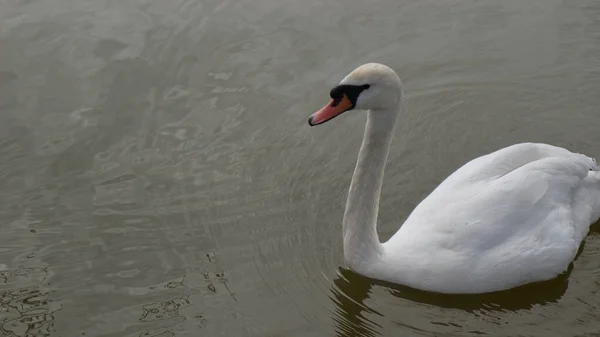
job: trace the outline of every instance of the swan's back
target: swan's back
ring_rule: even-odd
[[[438,188],[446,184],[473,182],[482,182],[494,180],[515,170],[529,163],[550,157],[556,157],[575,160],[585,165],[589,165],[590,169],[598,169],[595,160],[584,155],[571,152],[563,148],[541,143],[521,143],[506,147],[498,150],[489,154],[473,159],[465,164],[446,179]]]

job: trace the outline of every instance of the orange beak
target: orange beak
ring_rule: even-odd
[[[333,99],[326,105],[318,111],[310,116],[308,122],[310,126],[318,125],[330,120],[353,107],[353,105],[346,95],[344,94],[341,100],[337,105]]]

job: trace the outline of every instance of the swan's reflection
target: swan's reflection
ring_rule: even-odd
[[[380,336],[382,327],[368,318],[372,314],[383,316],[383,314],[376,311],[365,304],[365,300],[369,300],[372,287],[383,287],[391,294],[398,298],[401,306],[401,299],[446,308],[457,309],[482,314],[500,311],[508,311],[525,310],[534,306],[557,302],[565,294],[568,284],[568,277],[572,268],[572,264],[568,272],[552,280],[531,284],[510,290],[486,294],[468,295],[448,295],[421,291],[406,287],[364,277],[349,270],[341,268],[331,288],[332,300],[336,304],[335,313],[336,335],[342,337],[366,336],[371,337]]]
[[[343,337],[350,337],[359,336],[372,337],[381,335],[377,331],[381,327],[367,318],[363,312],[382,315],[364,304],[364,300],[369,298],[371,288],[374,284],[371,280],[348,270],[340,268],[338,275],[331,286],[332,300],[336,305],[334,318],[336,325],[336,336]]]

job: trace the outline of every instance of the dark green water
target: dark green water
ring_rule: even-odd
[[[402,77],[407,98],[388,162],[381,208],[380,236],[385,240],[394,233],[415,205],[452,171],[471,158],[520,141],[547,142],[600,158],[600,3],[595,0],[566,1],[478,0],[347,1],[245,0],[172,1],[8,0],[0,3],[0,336],[61,336],[147,337],[196,336],[274,337],[311,336],[592,336],[600,331],[600,236],[592,232],[568,276],[549,283],[489,296],[442,297],[375,282],[342,269],[340,220],[366,116],[351,114],[319,128],[309,128],[305,119],[327,101],[329,89],[358,64],[373,61],[390,64]]]

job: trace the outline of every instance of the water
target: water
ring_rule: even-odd
[[[383,240],[391,236],[416,204],[448,174],[473,157],[521,141],[547,142],[600,158],[599,106],[600,102],[600,3],[596,1],[449,0],[359,1],[236,0],[14,1],[0,2],[0,335],[6,336],[429,336],[591,336],[600,329],[600,237],[593,231],[567,277],[531,287],[484,296],[437,296],[367,279],[343,269],[340,227],[345,197],[364,128],[365,114],[350,114],[318,128],[307,127],[307,117],[327,101],[329,89],[358,64],[370,61],[384,62],[397,70],[403,80],[407,99],[391,150],[382,199],[379,232]]]

